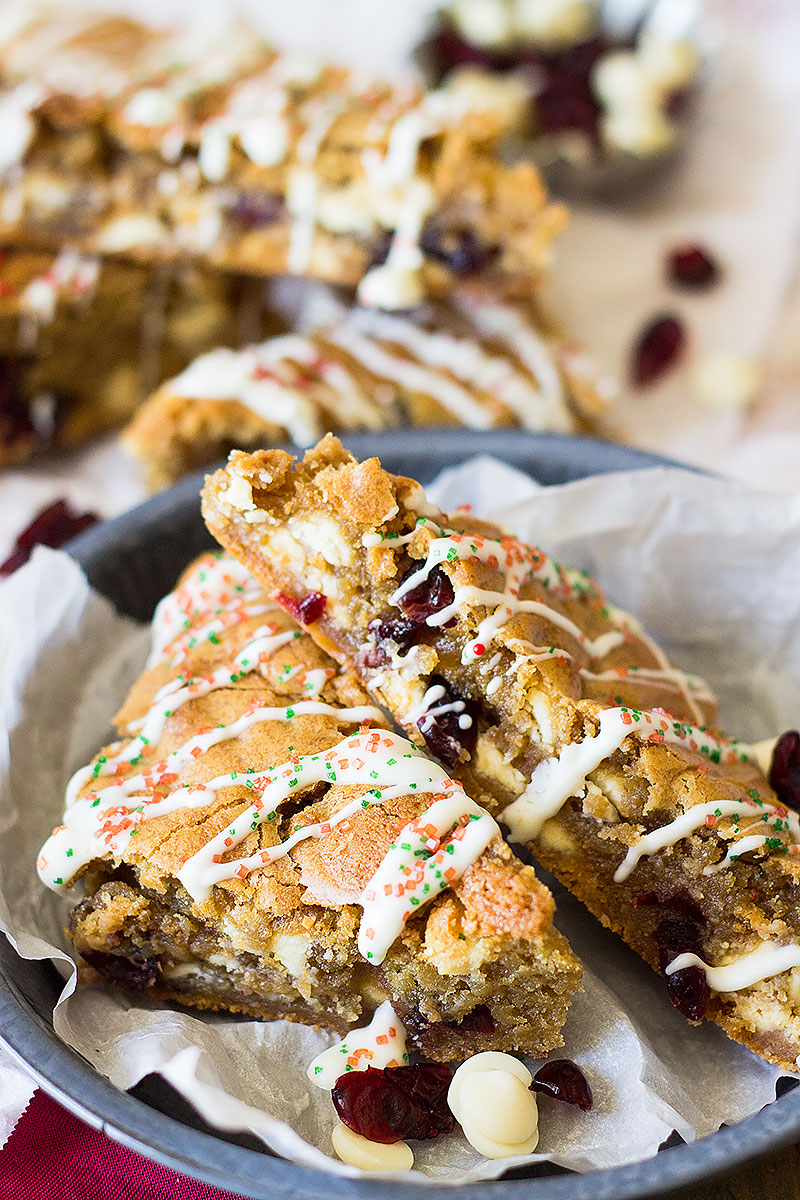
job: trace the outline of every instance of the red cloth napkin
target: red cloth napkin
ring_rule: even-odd
[[[226,1191],[221,1191],[152,1162],[123,1147],[79,1120],[39,1089],[0,1153],[0,1200],[243,1200]]]

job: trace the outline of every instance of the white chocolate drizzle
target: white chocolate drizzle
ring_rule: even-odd
[[[712,990],[719,993],[728,993],[741,990],[763,980],[783,973],[800,964],[800,945],[795,944],[781,945],[766,942],[723,966],[711,966],[693,952],[686,952],[679,955],[667,967],[664,973],[668,976],[690,967],[697,967],[703,971]]]
[[[547,758],[536,766],[526,789],[504,812],[502,818],[513,840],[524,841],[538,837],[545,822],[557,814],[569,798],[583,796],[588,775],[621,746],[627,737],[637,734],[651,742],[681,745],[713,762],[728,761],[733,762],[750,761],[746,749],[734,741],[723,741],[690,724],[677,721],[665,713],[641,711],[622,707],[603,710],[597,717],[598,732],[579,741],[565,744],[557,756]],[[633,866],[641,855],[648,852],[646,839],[645,847],[636,855],[640,842],[628,852]],[[649,836],[657,850],[656,836],[661,830]],[[746,809],[744,801],[739,808]],[[675,841],[681,835],[676,831]],[[669,836],[663,844],[669,844]]]
[[[182,704],[232,685],[302,634],[268,623],[258,626],[231,662],[200,676],[178,675],[157,692],[145,717],[130,722],[131,740],[114,742],[93,763],[77,771],[68,785],[64,820],[44,845],[37,864],[42,881],[61,891],[94,858],[122,856],[144,821],[181,811],[210,805],[222,789],[241,789],[253,801],[184,862],[177,876],[196,903],[205,902],[216,884],[251,873],[289,854],[295,846],[310,838],[320,838],[351,821],[363,808],[405,796],[429,796],[430,804],[400,831],[358,899],[363,908],[358,945],[365,958],[379,964],[411,915],[458,879],[500,832],[495,822],[436,764],[403,737],[363,723],[383,724],[383,713],[368,704],[343,709],[316,699],[334,669],[286,665],[279,678],[298,678],[311,698],[269,707],[256,695],[237,719],[201,730],[159,761],[149,761],[169,719]],[[153,624],[153,658],[156,663],[172,662],[202,639],[197,635],[210,628],[212,645],[220,640],[215,630],[254,615],[264,597],[242,569],[224,556],[206,555],[193,567],[173,594],[160,603]],[[235,770],[202,783],[179,785],[180,768],[221,743],[239,738],[259,723],[290,721],[305,715],[327,715],[340,724],[362,727],[322,753],[296,756],[267,770]],[[298,821],[282,842],[237,859],[230,853],[265,822],[274,820],[284,801],[318,783],[360,788],[358,796],[323,820],[305,824]]]
[[[564,614],[538,600],[521,600],[518,593],[527,580],[537,580],[550,590],[563,589],[573,596],[597,591],[587,573],[567,570],[554,562],[540,550],[530,547],[510,536],[495,540],[482,535],[453,533],[432,540],[424,563],[403,582],[390,598],[390,603],[395,604],[427,578],[433,569],[441,564],[474,559],[504,570],[506,579],[503,593],[463,584],[455,587],[453,603],[426,618],[430,627],[443,626],[457,614],[462,605],[487,606],[495,610],[479,624],[475,637],[468,641],[462,653],[462,662],[469,663],[485,653],[499,631],[515,613],[535,613],[570,634],[592,658],[602,658],[627,640],[626,629],[614,629],[592,640]],[[375,546],[384,542],[397,546],[411,540],[413,533],[404,535],[366,534],[362,540],[365,546]],[[420,518],[418,523],[426,523],[428,518]]]
[[[286,204],[293,219],[290,229],[287,265],[291,274],[301,274],[307,270],[311,260],[314,232],[317,220],[317,209],[319,182],[314,167],[319,152],[331,128],[344,109],[344,99],[333,96],[323,101],[310,102],[309,107],[313,113],[298,144],[297,151],[298,166],[291,172],[287,189]]]
[[[170,667],[177,665],[194,646],[206,640],[215,643],[225,630],[251,617],[261,615],[279,606],[265,600],[264,591],[238,561],[218,551],[203,556],[195,563],[179,586],[160,601],[155,610],[151,631],[152,650],[146,665],[148,669],[162,662],[167,662]]]
[[[751,822],[746,825],[744,831],[747,835],[734,841],[724,858],[717,863],[703,869],[705,875],[715,874],[750,850],[758,848],[771,842],[775,833],[789,833],[792,840],[789,848],[800,847],[800,816],[782,805],[776,806],[748,796],[736,801],[719,800],[693,806],[671,822],[641,837],[629,850],[614,875],[614,882],[625,882],[642,857],[651,855],[666,847],[671,846],[701,827],[715,828],[721,818],[732,817],[736,828],[746,819]],[[750,835],[749,830],[766,824],[771,831]],[[776,850],[785,846],[782,838],[776,837],[774,846],[767,846]]]
[[[307,1068],[307,1076],[314,1085],[325,1090],[331,1090],[340,1076],[353,1071],[362,1071],[370,1068],[382,1070],[408,1064],[405,1029],[394,1011],[390,1001],[386,1000],[378,1008],[367,1026],[350,1031],[344,1038],[315,1057]]]

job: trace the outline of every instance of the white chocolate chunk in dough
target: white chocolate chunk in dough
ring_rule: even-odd
[[[344,1162],[361,1170],[375,1172],[406,1171],[411,1169],[414,1160],[411,1148],[404,1142],[389,1144],[383,1144],[371,1141],[355,1133],[340,1121],[334,1128],[332,1134],[333,1147],[338,1157]]]

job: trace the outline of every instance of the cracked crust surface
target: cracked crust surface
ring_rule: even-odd
[[[468,652],[498,602],[484,597],[503,588],[503,567],[490,555],[444,555],[435,568],[449,583],[448,597],[461,596],[444,626],[411,621],[395,594],[404,579],[421,568],[442,536],[457,550],[467,539],[516,553],[518,545],[491,526],[461,512],[450,517],[429,506],[416,482],[387,474],[376,460],[358,463],[329,437],[296,464],[285,453],[233,454],[226,469],[207,479],[203,508],[211,531],[273,591],[297,600],[311,589],[328,597],[324,609],[309,630],[320,645],[349,667],[416,741],[456,755],[451,768],[478,801],[500,815],[525,793],[538,766],[556,762],[564,750],[598,735],[609,713],[650,714],[653,730],[621,736],[529,842],[533,852],[595,915],[659,969],[658,928],[668,909],[632,903],[649,893],[687,898],[701,915],[703,958],[716,965],[730,962],[767,940],[782,946],[800,940],[797,901],[800,865],[791,853],[788,821],[774,820],[767,841],[717,869],[763,808],[779,804],[756,760],[719,736],[715,701],[700,682],[675,672],[635,622],[608,602],[594,581],[536,556],[539,572],[522,584],[518,598],[545,606],[535,611],[512,611],[479,657]],[[792,1070],[800,1047],[800,999],[796,968],[735,992],[713,993],[707,1015],[746,1046]],[[701,806],[712,815],[688,833],[638,861],[625,879],[613,879],[629,851],[642,837]],[[432,739],[423,732],[426,710],[446,701],[460,703],[478,726],[473,738]],[[660,733],[660,722],[689,732],[674,744]],[[432,682],[444,687],[444,697],[425,705]],[[617,631],[625,636],[604,650],[601,639]]]
[[[409,793],[356,813],[349,821],[241,878],[220,879],[206,899],[194,902],[177,877],[186,862],[253,802],[245,783],[217,789],[213,799],[142,820],[125,845],[112,838],[120,812],[102,805],[102,784],[118,785],[140,770],[149,772],[143,790],[156,802],[178,787],[197,786],[231,772],[265,772],[309,754],[322,754],[359,728],[349,710],[368,704],[366,692],[252,584],[245,608],[210,609],[205,575],[220,570],[220,560],[209,554],[192,567],[162,609],[154,661],[136,683],[115,721],[122,739],[95,759],[95,769],[125,747],[157,698],[177,680],[204,680],[243,654],[266,623],[282,643],[233,682],[187,699],[164,722],[163,730],[139,761],[85,782],[77,799],[101,797],[100,818],[110,836],[84,869],[85,897],[70,914],[71,937],[90,967],[112,981],[186,1004],[244,1012],[262,1018],[285,1017],[344,1031],[388,996],[413,1022],[415,1045],[441,1061],[488,1048],[544,1055],[558,1043],[571,995],[579,985],[580,967],[553,923],[553,899],[534,873],[497,837],[456,883],[407,922],[382,964],[372,967],[357,951],[360,894],[398,832],[425,808],[426,798]],[[369,787],[325,783],[300,789],[285,806],[222,856],[222,861],[275,845],[303,825],[324,820]],[[265,720],[188,758],[174,773],[163,762],[200,732],[231,724],[258,705],[290,707],[305,699],[310,684],[331,713],[298,713],[291,719]],[[492,1012],[494,1032],[458,1027],[480,1005]]]

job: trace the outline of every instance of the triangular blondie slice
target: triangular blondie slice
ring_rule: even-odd
[[[506,827],[512,841],[527,843],[546,867],[653,966],[665,972],[672,1002],[692,1021],[707,1015],[753,1051],[792,1069],[800,1051],[800,914],[798,907],[800,820],[772,791],[753,749],[724,738],[717,729],[715,701],[702,682],[675,669],[632,617],[611,605],[588,574],[564,568],[540,551],[467,514],[446,515],[428,504],[418,483],[387,474],[376,459],[358,463],[330,436],[296,464],[285,452],[235,454],[205,487],[204,510],[210,529],[311,632],[318,644],[350,667],[419,745],[425,744]]]
[[[117,717],[120,738],[75,775],[69,786],[63,823],[44,845],[38,865],[42,880],[59,890],[81,879],[85,894],[70,913],[70,935],[86,963],[110,982],[201,1008],[230,1010],[268,1019],[282,1017],[346,1031],[388,998],[405,1025],[409,1043],[441,1062],[489,1049],[545,1056],[557,1045],[581,966],[552,922],[554,902],[547,888],[509,851],[494,820],[416,746],[391,731],[360,685],[313,643],[234,559],[210,553],[195,563],[155,612],[151,660]]]

